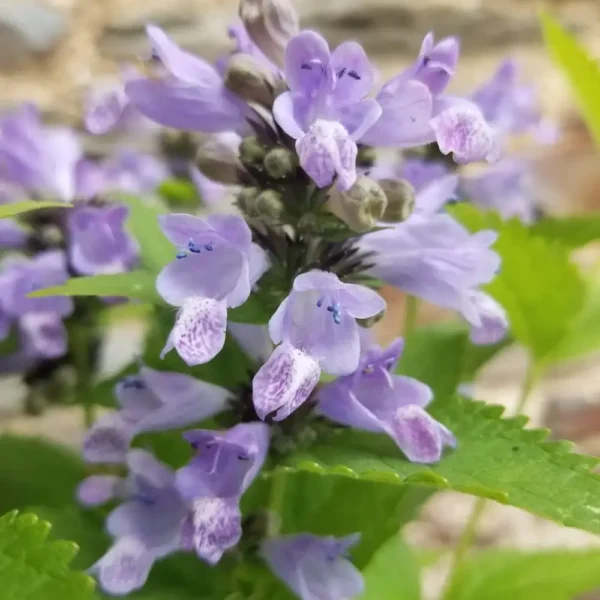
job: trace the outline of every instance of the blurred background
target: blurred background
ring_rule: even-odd
[[[438,38],[452,34],[461,37],[462,55],[452,86],[456,92],[469,93],[489,78],[501,60],[509,56],[519,61],[523,82],[536,84],[543,113],[559,128],[556,143],[541,146],[515,142],[517,154],[534,160],[536,197],[546,213],[565,214],[600,210],[600,159],[575,111],[566,81],[552,65],[542,45],[537,16],[538,3],[530,0],[295,0],[304,28],[318,28],[333,45],[350,37],[362,43],[384,78],[415,59],[425,32],[433,30]],[[124,146],[153,152],[156,141],[151,132],[121,133],[95,139],[85,133],[82,126],[83,99],[91,86],[110,85],[118,80],[120,66],[144,56],[147,51],[144,25],[155,22],[185,48],[214,60],[232,45],[225,31],[237,12],[237,0],[0,0],[0,114],[28,100],[37,103],[48,122],[72,125],[80,130],[88,150],[99,155]],[[554,369],[534,391],[528,409],[534,425],[551,427],[556,437],[572,439],[584,453],[600,454],[600,355]],[[481,547],[502,546],[530,548],[598,545],[599,539],[586,533],[557,526],[520,511],[490,502],[476,541]],[[22,416],[23,384],[17,377],[0,379],[0,429],[40,435],[77,446],[82,437],[81,417],[69,408],[55,407],[37,416]],[[436,494],[407,533],[409,541],[422,548],[443,551],[455,542],[471,509],[472,499],[451,493]],[[518,349],[510,348],[494,359],[475,383],[473,395],[491,402],[515,406],[526,362]],[[600,2],[596,0],[553,0],[545,3],[595,55],[600,56]],[[140,323],[127,318],[111,329],[103,355],[103,372],[115,372],[137,352],[143,333]],[[379,331],[388,340],[400,333],[404,303],[401,294],[385,290],[391,308]],[[441,559],[425,571],[425,589],[428,597],[435,599],[448,564],[440,551]],[[597,263],[598,251],[588,248],[577,258],[586,266]],[[419,317],[425,322],[445,318],[439,311],[425,306]]]

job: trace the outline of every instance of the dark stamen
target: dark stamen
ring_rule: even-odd
[[[337,75],[338,79],[341,79],[346,72],[346,68],[342,68],[342,69],[338,71]]]
[[[312,65],[306,63],[301,65],[301,69],[306,70],[312,70]]]
[[[360,80],[361,78],[359,74],[356,71],[352,70],[348,72],[348,76],[356,80]]]

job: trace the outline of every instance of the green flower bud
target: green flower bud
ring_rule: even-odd
[[[273,190],[268,189],[261,192],[256,199],[256,211],[260,217],[266,218],[270,220],[278,220],[281,216],[284,210],[284,206],[281,195],[277,192]]]
[[[387,205],[386,195],[376,181],[361,175],[351,189],[346,192],[332,191],[327,204],[329,210],[348,225],[354,231],[363,233],[375,227],[385,212]]]
[[[264,106],[269,107],[273,106],[274,96],[274,78],[272,73],[252,56],[240,53],[232,56],[229,62],[227,71],[224,80],[225,86],[231,91],[245,100],[251,102],[255,102]]]
[[[247,215],[252,217],[257,216],[256,201],[261,189],[254,187],[245,187],[241,189],[236,198],[237,204],[241,211]]]
[[[201,172],[207,177],[212,180],[226,184],[239,184],[243,179],[244,169],[238,157],[237,150],[228,143],[220,138],[214,137],[203,142],[198,149],[196,156],[196,165]]]
[[[277,180],[294,176],[298,169],[299,163],[297,155],[293,152],[283,147],[277,147],[268,152],[264,160],[264,167],[269,176]]]
[[[240,144],[240,157],[243,164],[249,166],[254,166],[263,162],[266,153],[266,149],[264,146],[256,136],[251,136],[243,139]]]
[[[376,151],[373,147],[369,146],[359,146],[356,161],[358,166],[365,167],[372,167],[375,163],[377,156]]]
[[[168,157],[189,160],[193,160],[197,150],[198,140],[196,136],[188,132],[170,129],[165,129],[161,131],[160,140],[160,146],[162,153]]]
[[[414,209],[415,203],[415,191],[411,184],[405,180],[399,180],[385,179],[379,181],[379,184],[384,191],[387,198],[387,207],[381,219],[383,221],[389,223],[401,222],[407,219],[411,214]]]

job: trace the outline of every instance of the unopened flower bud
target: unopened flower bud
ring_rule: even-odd
[[[379,181],[379,184],[384,191],[387,198],[387,207],[381,219],[384,222],[392,223],[405,221],[411,214],[415,205],[415,191],[411,184],[405,180],[384,179]]]
[[[188,161],[193,160],[196,152],[198,141],[194,135],[188,132],[170,129],[165,129],[161,131],[160,140],[160,146],[163,153],[169,158],[182,159]]]
[[[239,12],[240,17],[252,41],[263,53],[269,59],[281,69],[284,65],[285,49],[289,40],[299,33],[299,21],[298,16],[290,0],[241,0]]]
[[[274,78],[272,73],[254,57],[247,54],[239,53],[233,55],[230,60],[224,80],[225,86],[231,91],[245,100],[251,102],[255,102],[264,106],[269,107],[273,106],[274,96]]]
[[[237,195],[237,204],[242,211],[249,216],[257,216],[256,204],[256,200],[260,192],[260,189],[255,187],[243,187]]]
[[[275,179],[282,179],[293,176],[297,171],[299,164],[298,158],[296,154],[286,148],[279,147],[271,150],[266,156],[264,160],[264,167],[269,176]]]
[[[341,192],[337,190],[332,191],[327,205],[330,211],[343,221],[353,230],[360,233],[366,232],[375,227],[385,212],[387,205],[386,195],[376,181],[364,176],[360,176],[352,187],[346,192]]]
[[[272,220],[278,220],[282,214],[284,209],[284,205],[280,194],[273,190],[268,189],[261,192],[256,199],[256,211],[259,216]]]
[[[365,168],[372,167],[375,163],[377,156],[376,150],[370,146],[359,146],[357,156],[356,162],[358,166]]]
[[[239,152],[240,150],[240,157],[243,164],[247,166],[254,166],[262,163],[265,157],[267,151],[265,147],[256,136],[251,136],[243,139],[240,145]]]
[[[239,184],[243,171],[243,167],[238,157],[237,149],[228,141],[216,136],[202,143],[199,147],[196,156],[196,164],[198,168],[205,176],[214,181],[226,184]]]

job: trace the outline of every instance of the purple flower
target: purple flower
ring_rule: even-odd
[[[18,223],[10,219],[4,219],[0,220],[0,249],[15,249],[22,248],[25,244],[27,240],[27,233]]]
[[[376,99],[382,109],[381,118],[361,137],[361,142],[376,146],[413,147],[436,141],[444,154],[453,153],[455,161],[461,163],[483,160],[494,162],[499,158],[499,145],[496,133],[486,122],[478,107],[468,100],[446,96],[442,94],[452,77],[459,53],[458,41],[454,38],[446,38],[435,45],[433,36],[430,32],[425,38],[417,61],[410,67],[384,84]]]
[[[296,277],[292,291],[279,307],[269,322],[269,330],[272,341],[279,345],[253,379],[253,401],[257,413],[262,420],[272,413],[277,421],[287,417],[306,400],[319,380],[321,369],[333,375],[345,375],[354,372],[358,366],[360,355],[359,328],[355,319],[369,318],[385,310],[385,302],[375,291],[359,285],[342,283],[335,274],[314,270]]]
[[[493,279],[500,266],[500,258],[490,247],[498,237],[494,231],[484,230],[472,235],[451,216],[437,212],[453,194],[457,179],[452,175],[427,185],[417,196],[415,210],[407,220],[382,230],[367,234],[360,239],[359,245],[362,251],[375,253],[374,263],[371,273],[404,291],[434,304],[458,311],[475,329],[482,326],[482,314],[487,308],[482,302],[479,288]]]
[[[128,82],[125,88],[128,98],[137,109],[152,120],[163,125],[179,129],[190,129],[211,133],[230,130],[243,131],[246,126],[245,120],[246,106],[243,101],[227,90],[224,86],[222,78],[212,65],[182,50],[158,27],[148,25],[147,33],[151,43],[154,55],[160,60],[166,73],[163,77],[150,79],[140,78]]]
[[[71,314],[74,302],[68,297],[54,296],[39,298],[30,298],[26,296],[32,291],[64,283],[68,278],[66,260],[63,252],[56,250],[43,252],[30,259],[14,259],[4,265],[4,272],[0,278],[2,282],[2,296],[0,301],[3,317],[0,321],[7,322],[16,321],[19,327],[25,351],[28,355],[43,358],[58,358],[67,352],[67,334],[62,320]]]
[[[0,172],[8,182],[20,186],[33,193],[69,201],[77,196],[76,166],[82,157],[82,149],[74,132],[65,128],[42,126],[37,110],[33,105],[28,104],[3,119],[0,123],[0,161],[2,165]]]
[[[165,301],[180,308],[174,325],[161,356],[175,348],[184,361],[190,366],[208,362],[218,354],[224,345],[228,307],[236,307],[244,303],[250,295],[252,285],[262,273],[264,262],[264,252],[253,243],[250,229],[242,218],[232,215],[211,215],[205,220],[187,214],[171,214],[160,217],[160,225],[167,238],[178,247],[177,259],[165,267],[158,276],[156,285],[158,291]]]
[[[152,155],[129,151],[121,151],[102,165],[104,170],[105,182],[104,191],[116,191],[137,194],[142,194],[155,191],[159,184],[169,178],[169,172],[164,163]]]
[[[399,177],[408,180],[417,192],[421,191],[425,186],[435,181],[439,181],[444,177],[450,174],[448,167],[440,162],[430,161],[414,158],[406,158],[402,163],[400,170]]]
[[[238,543],[242,533],[239,500],[261,469],[267,454],[269,441],[269,427],[262,423],[240,423],[223,434],[209,430],[198,430],[187,432],[184,436],[198,452],[189,464],[177,471],[176,484],[180,493],[190,504],[190,509],[183,528],[184,545],[189,549],[193,549],[200,558],[214,565],[221,559],[224,552]]]
[[[472,290],[468,295],[463,312],[463,315],[471,326],[470,337],[471,342],[477,345],[485,345],[494,344],[502,340],[506,334],[509,325],[506,313],[503,307],[495,300],[487,294],[478,290]]]
[[[412,378],[393,374],[403,351],[404,343],[400,337],[385,350],[375,345],[364,346],[360,364],[355,373],[338,379],[324,387],[319,393],[319,411],[330,419],[348,426],[365,430],[385,433],[391,437],[410,461],[422,463],[437,462],[441,457],[444,445],[456,446],[456,440],[449,430],[430,416],[424,409],[432,399],[432,391],[428,386]]]
[[[332,536],[322,537],[306,533],[265,540],[262,544],[261,554],[273,572],[302,600],[351,600],[361,595],[364,590],[363,578],[360,572],[347,558],[348,550],[358,542],[361,534],[354,534],[341,538],[336,538]]]
[[[504,134],[517,134],[532,130],[540,124],[541,118],[537,96],[534,86],[525,85],[519,82],[518,68],[515,61],[508,59],[501,62],[491,79],[472,94],[471,99],[480,109],[487,121]]]
[[[490,167],[476,177],[464,177],[461,182],[461,189],[465,197],[476,204],[488,209],[495,210],[505,219],[516,217],[525,223],[531,223],[535,216],[535,210],[531,166],[525,159],[504,159],[496,165]]]
[[[231,25],[228,29],[228,36],[235,41],[235,46],[233,54],[241,53],[249,55],[258,60],[264,66],[276,73],[280,73],[278,67],[268,58],[264,54],[251,39],[245,27],[240,21]],[[226,58],[220,62],[225,70],[226,66]]]
[[[90,572],[97,575],[100,585],[105,592],[112,595],[124,595],[140,588],[144,585],[154,562],[182,548],[182,523],[187,511],[187,506],[175,487],[175,474],[165,465],[143,450],[131,450],[127,457],[129,475],[126,481],[121,481],[119,497],[126,501],[109,514],[106,524],[108,532],[114,539],[114,544],[102,558],[90,568]],[[82,485],[86,493],[98,499],[106,489],[108,480],[101,481],[97,478],[91,483],[90,478]],[[96,485],[95,493],[89,492]]]
[[[114,130],[122,130],[138,125],[143,118],[131,103],[125,91],[125,85],[127,81],[132,80],[138,76],[136,70],[128,65],[122,69],[120,82],[107,89],[99,90],[93,90],[86,99],[85,114],[85,127],[91,134],[102,135]]]
[[[129,210],[126,206],[109,204],[102,206],[86,206],[76,207],[69,216],[69,225],[70,259],[74,269],[84,275],[92,275],[106,273],[118,273],[126,271],[133,267],[137,258],[137,246],[134,240],[125,229],[125,223]]]
[[[194,184],[203,203],[210,208],[218,207],[226,197],[229,186],[223,184],[210,179],[203,174],[200,170],[194,167],[190,167],[190,173],[191,179]]]
[[[290,91],[282,94],[276,99],[273,110],[276,121],[288,135],[296,139],[296,148],[303,168],[319,187],[326,187],[336,179],[339,190],[347,190],[353,185],[357,177],[355,164],[357,152],[356,142],[380,116],[381,110],[376,100],[366,97],[373,85],[374,72],[362,47],[355,42],[344,42],[332,54],[325,39],[315,32],[305,31],[290,40],[286,48],[285,61],[285,75]]]
[[[225,389],[180,373],[157,371],[143,366],[138,375],[125,378],[114,388],[120,411],[103,416],[94,424],[87,434],[83,446],[83,455],[86,462],[99,463],[119,463],[123,462],[132,439],[137,435],[144,432],[168,430],[196,424],[226,408],[231,393]]]

